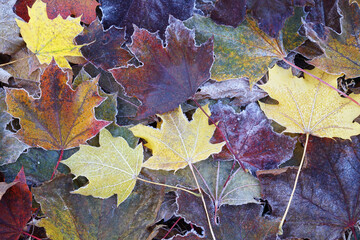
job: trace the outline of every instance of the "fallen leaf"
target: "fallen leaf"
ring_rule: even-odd
[[[312,4],[315,2],[312,0],[292,0],[278,1],[256,0],[247,0],[247,7],[249,14],[257,20],[260,29],[273,38],[278,37],[279,33],[283,27],[286,19],[294,14],[294,7],[300,7],[304,6],[308,4]]]
[[[17,132],[16,136],[30,146],[39,147],[49,150],[62,150],[78,146],[85,143],[85,141],[98,133],[99,130],[110,123],[106,121],[99,121],[95,119],[93,108],[101,103],[104,100],[98,95],[97,88],[97,79],[91,81],[87,81],[78,86],[74,92],[67,83],[67,75],[52,61],[41,76],[41,84],[40,86],[42,94],[40,98],[32,98],[25,90],[11,89],[7,89],[7,93],[6,102],[8,106],[8,112],[15,117],[20,118],[21,129]]]
[[[160,187],[140,182],[138,184],[131,195],[121,205],[117,207],[117,200],[115,196],[105,200],[77,194],[69,193],[74,190],[71,176],[66,176],[62,175],[47,183],[38,188],[33,189],[35,199],[41,204],[41,208],[47,218],[41,219],[39,226],[45,227],[47,235],[52,239],[69,239],[78,240],[82,239],[93,240],[97,239],[100,240],[114,239],[114,235],[118,239],[146,239],[150,233],[146,227],[153,224],[156,217],[157,207],[161,202],[163,198],[163,194],[161,194]]]
[[[228,25],[236,28],[245,20],[246,10],[248,10],[248,14],[257,20],[260,29],[273,38],[277,37],[284,25],[286,19],[293,15],[295,7],[301,7],[309,3],[313,4],[313,0],[299,0],[295,1],[291,0],[279,1],[250,0],[220,0],[215,2],[215,7],[210,16],[216,23],[221,24]]]
[[[283,227],[284,233],[284,239],[296,237],[323,240],[335,240],[341,238],[343,231],[355,225],[360,219],[360,213],[359,204],[360,178],[358,171],[360,164],[359,158],[360,140],[359,136],[351,138],[352,142],[348,140],[333,139],[310,137],[306,158],[307,162],[306,167],[302,171],[286,221]],[[261,185],[262,196],[270,202],[274,216],[282,216],[292,189],[297,168],[286,168],[284,169],[261,171],[257,172]]]
[[[10,55],[14,53],[21,48],[25,44],[20,36],[20,30],[16,23],[15,19],[17,19],[17,17],[12,10],[12,6],[14,5],[16,0],[8,0],[0,2],[0,53]]]
[[[305,22],[311,22],[317,24],[322,24],[322,25],[330,28],[340,35],[341,31],[341,24],[340,20],[342,16],[339,12],[338,1],[336,0],[314,0],[314,5],[312,6],[306,6],[304,9],[307,14],[305,18]]]
[[[223,26],[215,24],[211,19],[203,17],[199,15],[195,15],[185,22],[186,26],[195,29],[197,41],[204,42],[202,41],[214,35],[214,44],[215,62],[211,69],[211,78],[220,81],[235,78],[244,77],[248,77],[251,86],[261,78],[266,72],[269,65],[277,60],[281,59],[286,56],[285,51],[280,40],[271,38],[259,29],[254,21],[248,19],[235,29],[231,27]]]
[[[256,101],[267,96],[267,93],[255,85],[250,90],[249,80],[245,78],[239,78],[237,79],[231,79],[219,82],[215,81],[208,81],[202,85],[201,85],[199,89],[196,93],[194,98],[198,100],[205,98],[213,99],[228,98],[234,98],[233,102],[237,105],[243,106]]]
[[[341,7],[344,17],[342,21],[342,32],[340,35],[328,28],[319,27],[317,24],[309,23],[305,24],[304,27],[307,35],[310,40],[317,43],[321,47],[324,52],[324,54],[309,61],[309,63],[331,74],[338,74],[345,73],[348,78],[356,77],[360,76],[360,51],[358,38],[360,31],[360,13],[359,6],[356,4],[348,5],[347,1],[342,1]]]
[[[30,18],[28,12],[28,7],[30,7],[30,9],[36,0],[16,0],[16,2],[14,6],[13,5],[13,10],[16,14],[17,16],[21,17],[24,21],[28,22]]]
[[[88,73],[93,77],[100,75],[99,81],[99,85],[105,92],[116,96],[117,107],[116,120],[116,124],[122,126],[131,125],[135,125],[139,123],[139,120],[133,120],[136,115],[138,108],[141,103],[137,98],[127,96],[124,89],[114,78],[112,74],[100,68],[96,68],[93,64],[89,63],[84,66],[84,70]]]
[[[304,78],[298,78],[292,75],[291,69],[286,70],[275,65],[269,72],[269,81],[264,85],[259,86],[266,91],[270,97],[280,102],[276,105],[260,103],[261,108],[265,113],[267,117],[286,127],[285,132],[296,133],[308,133],[315,136],[322,137],[340,137],[344,139],[350,139],[351,136],[360,134],[360,124],[352,122],[356,117],[360,115],[360,108],[346,98],[341,98],[337,92],[310,76],[304,73]],[[318,69],[307,70],[315,76],[319,77],[336,88],[338,76],[325,73]],[[351,94],[352,98],[358,101],[360,100],[360,96]]]
[[[128,1],[116,0],[100,0],[101,8],[103,14],[102,23],[105,29],[107,29],[113,25],[117,27],[125,27],[127,31],[127,36],[130,37],[133,33],[135,25],[140,28],[148,29],[151,32],[155,32],[159,31],[161,37],[164,37],[165,30],[168,25],[168,20],[170,15],[180,20],[184,20],[192,16],[195,0],[132,0]]]
[[[262,217],[263,206],[254,203],[238,206],[224,205],[220,210],[217,217],[214,216],[214,208],[208,196],[205,194],[205,199],[215,235],[218,239],[244,240],[247,239],[275,239],[278,226],[279,220],[271,217]],[[194,196],[183,191],[177,191],[177,202],[178,206],[177,215],[182,217],[186,221],[202,227],[205,231],[201,237],[201,238],[210,239],[210,232],[205,213],[201,199]],[[194,234],[189,234],[188,236],[180,239],[194,239]],[[218,220],[218,224],[214,223],[214,219]]]
[[[110,70],[116,80],[124,86],[127,93],[131,96],[136,96],[142,103],[137,114],[137,119],[144,118],[156,114],[167,112],[172,110],[192,96],[193,96],[200,85],[210,78],[210,68],[213,62],[213,46],[212,39],[210,39],[200,46],[195,46],[194,36],[194,32],[186,28],[181,21],[170,17],[170,25],[167,29],[166,34],[166,40],[167,46],[163,47],[163,42],[158,38],[156,34],[151,34],[147,30],[135,28],[134,34],[132,38],[133,42],[129,47],[132,52],[144,65],[140,67],[130,66],[127,68],[118,68]]]
[[[208,125],[208,117],[199,109],[193,114],[193,120],[189,122],[183,113],[181,107],[171,112],[159,116],[162,120],[160,129],[157,129],[139,124],[129,129],[134,133],[135,136],[145,139],[148,142],[144,145],[151,149],[153,156],[148,159],[142,166],[145,167],[156,170],[160,169],[167,170],[178,170],[192,164],[206,159],[212,154],[220,152],[224,143],[212,144],[209,141],[215,129],[214,125]],[[211,113],[206,105],[203,109],[209,114]]]
[[[220,0],[215,2],[215,5],[213,10],[211,13],[210,18],[215,22],[219,24],[227,25],[231,26],[235,28],[243,21],[244,21],[246,14],[246,0]]]
[[[7,124],[12,120],[11,115],[6,112],[7,107],[5,101],[5,91],[2,89],[0,89],[0,166],[14,162],[15,162],[22,152],[28,148],[28,146],[17,139],[13,133],[6,129]]]
[[[46,4],[39,0],[37,0],[29,10],[30,19],[28,23],[15,19],[20,28],[20,32],[29,49],[37,56],[41,64],[44,63],[50,63],[53,57],[60,67],[65,68],[71,68],[64,56],[82,56],[79,50],[80,45],[75,45],[73,42],[74,37],[80,33],[84,29],[80,24],[80,18],[70,18],[64,19],[59,16],[52,20],[47,17],[46,8]]]
[[[18,182],[15,185],[8,189],[1,199],[0,202],[0,239],[5,240],[9,240],[18,239],[31,216],[32,194],[29,190],[28,186],[26,185],[26,181],[24,171],[20,170],[14,182]]]
[[[83,33],[77,36],[74,40],[79,44],[84,45],[80,50],[84,57],[96,66],[106,70],[117,67],[125,66],[132,57],[128,51],[121,47],[124,43],[126,41],[125,36],[125,29],[119,29],[115,27],[111,27],[107,30],[103,30],[102,24],[97,20],[93,21],[89,27],[85,27]]]
[[[292,157],[296,142],[296,139],[274,132],[270,120],[266,118],[266,117],[256,103],[250,103],[241,113],[236,113],[234,109],[228,105],[219,102],[211,107],[212,116],[211,117],[215,122],[219,122],[218,125],[221,130],[226,137],[231,147],[235,154],[237,159],[244,163],[247,168],[254,172],[260,169],[269,169],[278,168],[278,165],[288,160]],[[234,159],[226,146],[220,154],[215,155],[215,159]],[[217,129],[211,142],[216,143],[224,141],[218,130]]]
[[[96,7],[100,4],[94,0],[80,0],[82,1],[74,0],[43,0],[44,3],[47,3],[47,14],[50,19],[55,19],[59,15],[65,19],[70,16],[79,17],[81,16],[81,21],[86,24],[90,24],[92,22],[96,19]]]
[[[14,185],[18,183],[18,182],[7,183],[5,182],[0,182],[0,201],[2,197],[6,192],[6,191]]]
[[[119,206],[131,193],[135,185],[137,177],[141,170],[143,158],[144,158],[142,145],[140,144],[133,150],[124,139],[120,137],[114,138],[108,130],[104,129],[100,133],[100,148],[86,145],[81,145],[80,150],[62,163],[68,166],[73,174],[84,176],[89,180],[89,184],[72,192],[87,196],[90,195],[100,198],[107,198],[117,193],[117,206]]]
[[[50,180],[51,177],[60,155],[60,151],[56,151],[46,150],[39,148],[31,148],[26,152],[21,154],[16,161],[16,162],[2,166],[1,165],[0,170],[4,175],[7,182],[14,180],[18,172],[23,168],[26,175],[26,180],[28,185],[34,186],[38,186],[45,182]],[[65,150],[62,159],[65,160],[78,150],[78,147],[73,149]],[[66,174],[70,172],[69,168],[60,162],[57,171]]]

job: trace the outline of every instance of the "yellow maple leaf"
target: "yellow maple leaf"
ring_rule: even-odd
[[[58,65],[63,68],[71,68],[64,56],[82,56],[79,49],[83,45],[75,45],[73,41],[75,36],[82,32],[83,28],[80,24],[80,18],[82,17],[74,18],[68,17],[67,19],[63,19],[60,15],[51,21],[48,17],[46,10],[46,4],[39,0],[37,0],[28,11],[30,18],[29,23],[16,19],[17,24],[20,28],[20,32],[29,49],[37,56],[41,64],[44,63],[50,63],[53,57]]]
[[[193,114],[193,120],[189,122],[183,113],[180,106],[178,109],[171,112],[160,115],[159,116],[162,120],[161,128],[157,129],[139,124],[129,129],[134,133],[135,136],[145,139],[148,142],[144,145],[151,149],[153,154],[143,165],[143,166],[151,169],[176,170],[183,168],[190,164],[198,162],[206,159],[212,154],[220,152],[225,143],[211,144],[209,141],[214,133],[215,127],[214,125],[209,125],[207,116],[199,109]],[[210,116],[210,112],[208,106],[202,107]]]
[[[89,184],[72,192],[84,195],[91,195],[100,198],[107,198],[117,193],[117,205],[124,201],[131,193],[135,185],[137,177],[140,172],[143,159],[143,149],[140,143],[134,150],[129,146],[125,139],[118,137],[113,137],[109,131],[103,128],[100,133],[100,147],[94,147],[86,145],[81,145],[79,151],[66,160],[61,162],[70,167],[72,174],[85,176],[89,180]]]
[[[296,133],[303,133],[321,137],[327,137],[329,138],[338,137],[349,140],[351,136],[360,134],[360,124],[352,122],[356,117],[360,115],[360,107],[356,105],[346,98],[340,97],[338,93],[309,75],[304,74],[304,78],[298,78],[292,75],[291,69],[286,70],[278,66],[274,66],[269,72],[269,81],[264,85],[259,86],[269,94],[271,98],[275,99],[280,103],[276,105],[265,104],[260,102],[260,106],[267,116],[269,118],[274,120],[286,128],[285,132]],[[337,86],[337,79],[340,75],[331,75],[318,69],[314,69],[308,72],[319,77],[335,87]],[[360,96],[352,94],[351,97],[359,102]]]

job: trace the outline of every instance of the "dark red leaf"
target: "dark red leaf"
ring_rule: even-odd
[[[296,140],[288,136],[274,132],[271,125],[270,119],[269,121],[256,103],[252,103],[247,106],[245,110],[240,113],[236,113],[233,108],[220,102],[211,106],[212,118],[215,122],[219,122],[219,126],[226,137],[238,159],[244,163],[246,167],[253,171],[261,169],[270,169],[277,168],[279,164],[291,158],[295,146]],[[232,156],[226,147],[224,147],[223,151],[215,157],[222,159],[232,159]],[[224,141],[218,130],[217,129],[212,140],[216,143]]]
[[[56,18],[60,14],[65,20],[69,16],[77,17],[81,17],[81,21],[87,24],[89,24],[96,19],[96,10],[95,10],[99,3],[94,0],[41,0],[47,4],[47,9],[48,17],[52,19]]]
[[[30,7],[30,9],[36,0],[17,0],[13,8],[14,12],[25,21],[28,22],[30,18],[28,14],[28,7]]]
[[[193,95],[194,95],[199,86],[210,77],[210,68],[213,62],[213,40],[210,39],[199,47],[195,45],[194,36],[194,32],[186,28],[181,21],[171,18],[170,25],[167,29],[166,34],[167,46],[163,47],[163,42],[158,38],[156,34],[149,33],[148,30],[135,28],[132,45],[128,47],[134,54],[144,65],[140,67],[130,66],[127,68],[118,68],[110,70],[116,80],[124,86],[128,95],[135,96],[142,102],[137,114],[138,119],[144,118],[152,115],[169,111],[174,109]]]
[[[336,140],[312,137],[311,136],[307,153],[307,164],[306,168],[302,169],[298,184],[284,227],[284,238],[296,237],[323,240],[334,240],[340,238],[341,234],[344,230],[354,226],[360,218],[360,171],[360,136],[352,138],[352,142],[348,140]],[[272,207],[274,216],[282,216],[285,210],[290,194],[292,190],[297,169],[295,168],[286,168],[284,169],[261,171],[257,172],[261,184],[263,197],[267,199]]]
[[[158,31],[162,37],[168,24],[169,15],[171,15],[180,20],[185,20],[192,16],[195,0],[126,0],[128,1],[120,0],[100,0],[101,8],[103,15],[102,23],[105,29],[107,29],[113,25],[119,27],[126,27],[127,35],[129,38],[132,34],[134,29],[132,24],[134,24],[140,28],[144,28],[152,32]]]
[[[105,70],[112,68],[124,66],[132,57],[130,53],[121,47],[125,41],[125,30],[112,27],[105,31],[104,31],[102,26],[98,20],[92,22],[90,26],[85,28],[82,34],[78,35],[75,39],[78,45],[85,44],[89,44],[81,47],[81,52],[85,58],[95,65],[95,66],[100,67]]]
[[[26,183],[25,175],[23,169],[21,169],[17,176],[15,180],[19,182],[6,191],[2,198],[0,202],[0,240],[11,240],[18,239],[23,229],[27,223],[31,216],[32,195]]]

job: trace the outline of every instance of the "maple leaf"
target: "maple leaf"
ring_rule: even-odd
[[[263,206],[252,203],[239,206],[226,205],[222,206],[221,211],[218,211],[218,216],[214,217],[214,207],[209,198],[206,194],[205,200],[209,210],[210,215],[210,219],[217,219],[219,223],[218,225],[213,222],[213,229],[215,234],[218,239],[237,239],[241,240],[250,239],[275,239],[279,220],[274,218],[266,217],[262,217]],[[176,213],[177,216],[181,216],[186,221],[194,224],[199,225],[205,229],[205,231],[201,238],[209,239],[209,230],[202,204],[201,199],[182,191],[177,191],[177,197],[176,201],[178,205],[178,209]],[[180,239],[194,239],[194,234],[191,233]]]
[[[44,3],[47,3],[47,9],[48,17],[52,19],[56,18],[60,14],[65,20],[68,16],[81,17],[81,21],[86,24],[90,24],[92,22],[96,19],[96,7],[100,4],[94,0],[80,0],[82,1],[74,0],[43,0]]]
[[[0,166],[11,163],[16,161],[16,160],[23,151],[29,147],[17,139],[14,134],[7,130],[6,127],[7,125],[12,119],[11,115],[6,112],[5,93],[4,89],[0,89]]]
[[[171,112],[160,115],[158,115],[162,120],[161,128],[157,129],[139,124],[129,129],[134,133],[135,136],[145,139],[148,142],[144,145],[151,149],[153,154],[142,166],[152,169],[177,170],[184,168],[188,165],[207,159],[211,154],[220,152],[222,147],[226,143],[211,144],[209,141],[215,129],[214,125],[208,125],[208,117],[199,109],[193,114],[193,120],[189,122],[183,113],[181,107]],[[207,114],[211,114],[207,106],[203,107],[203,108]]]
[[[348,139],[352,136],[360,133],[360,124],[352,122],[356,117],[360,115],[360,108],[354,105],[350,100],[340,97],[337,92],[308,75],[304,73],[304,78],[298,78],[292,75],[291,69],[286,70],[275,65],[269,72],[269,81],[264,85],[259,86],[266,91],[271,97],[280,103],[276,105],[265,104],[260,102],[260,106],[268,118],[272,119],[286,127],[285,132],[296,133],[307,133],[315,136],[324,137],[340,137],[344,139]],[[338,76],[328,74],[317,69],[309,71],[309,72],[325,81],[336,88]],[[360,95],[349,95],[354,99],[360,101]]]
[[[85,28],[82,34],[78,35],[74,40],[79,44],[88,44],[83,46],[80,50],[84,57],[96,66],[106,70],[117,67],[124,66],[132,57],[130,53],[121,47],[124,42],[126,41],[125,36],[125,30],[112,27],[105,31],[104,31],[102,26],[98,20],[92,22],[90,26]]]
[[[12,10],[12,6],[13,6],[16,0],[11,0],[7,1],[1,1],[0,4],[0,53],[4,54],[8,54],[10,55],[16,52],[23,44],[23,39],[19,36],[20,30],[16,24],[15,19],[17,17]]]
[[[13,5],[13,10],[16,14],[17,16],[21,17],[24,21],[28,22],[30,18],[28,12],[28,7],[32,7],[32,6],[36,0],[16,0],[16,2],[14,6]]]
[[[61,175],[50,182],[46,182],[41,187],[33,188],[34,197],[41,205],[41,209],[48,218],[42,218],[38,225],[45,227],[47,235],[52,239],[71,239],[78,240],[82,239],[93,240],[114,239],[115,235],[117,239],[147,239],[150,233],[147,227],[153,223],[156,217],[157,208],[160,204],[164,194],[158,186],[139,182],[137,186],[127,200],[117,207],[117,200],[115,196],[107,199],[99,199],[78,194],[70,194],[74,189],[72,179],[70,175]]]
[[[0,239],[5,240],[9,240],[18,239],[24,228],[31,216],[32,194],[26,184],[25,174],[22,168],[18,174],[15,180],[16,184],[9,188],[3,196],[0,201]]]
[[[309,141],[309,151],[307,151],[307,165],[302,171],[299,181],[299,187],[296,189],[293,200],[284,228],[284,238],[300,237],[303,238],[324,240],[326,239],[333,240],[341,238],[341,233],[346,229],[354,226],[360,219],[360,210],[359,205],[360,197],[359,193],[360,189],[360,179],[358,171],[360,164],[359,158],[360,140],[360,136],[351,138],[353,141],[347,140],[311,137]],[[262,171],[257,172],[261,185],[262,196],[268,200],[272,207],[272,213],[276,216],[281,216],[284,210],[288,196],[291,191],[294,179],[297,169],[291,167],[283,169]]]
[[[340,1],[334,0],[314,0],[314,5],[312,6],[306,6],[304,9],[307,14],[305,18],[305,22],[310,22],[318,24],[321,24],[332,29],[339,34],[341,33],[341,25],[340,18],[343,16],[339,13],[339,9],[338,2]]]
[[[358,38],[360,31],[359,17],[360,13],[359,6],[356,4],[348,5],[347,1],[341,1],[342,3],[341,10],[345,13],[342,22],[342,32],[340,35],[329,28],[323,28],[313,23],[308,23],[304,25],[306,34],[311,41],[315,42],[320,46],[324,53],[324,54],[309,61],[309,63],[329,73],[336,74],[346,73],[346,77],[358,77],[360,74],[360,51]]]
[[[50,63],[53,57],[60,67],[71,68],[64,56],[82,56],[79,49],[82,46],[74,45],[73,38],[81,32],[83,28],[80,24],[80,18],[70,18],[64,19],[59,16],[52,20],[47,17],[46,8],[46,4],[39,0],[37,0],[29,10],[30,19],[28,23],[15,19],[20,28],[20,32],[29,49],[36,55],[41,63]]]
[[[196,29],[196,39],[206,39],[214,35],[214,44],[215,62],[211,69],[211,78],[219,81],[241,77],[249,77],[251,86],[264,75],[269,65],[276,60],[282,59],[286,54],[281,41],[271,38],[264,33],[256,26],[255,22],[249,19],[237,28],[228,27],[215,24],[211,19],[203,17],[199,15],[195,15],[185,22],[186,26]]]
[[[237,158],[244,163],[246,167],[253,171],[261,169],[269,169],[276,168],[282,163],[288,160],[292,157],[293,151],[295,147],[296,139],[280,134],[274,132],[270,120],[268,120],[256,103],[252,103],[247,106],[243,112],[236,113],[233,108],[220,102],[211,106],[212,118],[215,122],[219,122],[218,126],[226,137],[232,148]],[[215,156],[215,158],[224,159],[232,159],[233,157],[226,147],[221,153]],[[218,130],[217,129],[211,142],[216,143],[224,141]]]
[[[251,90],[248,82],[250,81],[246,78],[239,78],[237,79],[231,79],[219,82],[217,81],[210,80],[200,86],[199,90],[195,93],[194,99],[198,100],[206,98],[213,99],[229,98],[233,98],[232,103],[238,106],[243,106],[256,101],[267,96],[267,93],[255,85]]]
[[[2,172],[7,180],[13,180],[23,166],[25,174],[27,177],[27,184],[33,186],[38,186],[45,182],[50,180],[55,167],[57,164],[60,155],[60,151],[45,150],[41,148],[30,148],[26,152],[22,154],[17,158],[16,162],[10,164],[4,165],[0,167],[0,172]],[[62,159],[66,159],[77,151],[78,151],[77,147],[72,149],[66,150],[64,151]],[[69,169],[64,165],[60,163],[57,169],[60,173],[70,173]]]
[[[63,150],[69,148],[76,147],[84,143],[88,139],[98,133],[100,129],[109,124],[107,121],[99,121],[95,119],[93,108],[101,103],[104,100],[97,94],[97,79],[83,83],[74,91],[67,83],[67,75],[52,61],[41,76],[41,84],[40,86],[42,94],[40,98],[36,99],[28,95],[25,90],[11,89],[6,89],[6,102],[8,106],[8,112],[15,117],[20,118],[21,129],[17,132],[16,136],[24,142],[31,146],[38,146],[50,150]]]
[[[102,15],[103,13],[102,22],[106,30],[113,25],[119,27],[125,27],[127,31],[127,36],[129,37],[133,34],[134,28],[134,24],[140,28],[144,28],[152,32],[157,32],[158,30],[163,39],[165,30],[168,24],[168,20],[170,15],[178,19],[184,20],[192,16],[195,0],[132,0],[128,1],[116,0],[100,0]]]
[[[216,23],[221,24],[229,25],[237,28],[241,22],[242,23],[246,15],[246,10],[248,10],[249,14],[257,20],[260,29],[273,38],[277,37],[284,25],[286,19],[294,14],[294,7],[298,7],[306,5],[308,3],[313,3],[313,0],[300,0],[294,1],[290,0],[280,1],[252,0],[220,0],[215,3],[214,11],[213,9],[210,16]]]
[[[90,195],[101,198],[107,198],[117,193],[117,206],[129,196],[135,185],[137,177],[140,173],[143,159],[143,150],[141,144],[134,149],[133,149],[127,144],[126,140],[120,137],[114,138],[108,130],[104,129],[100,133],[100,148],[85,145],[81,145],[79,151],[66,160],[61,162],[68,166],[73,174],[85,176],[89,180],[89,184],[72,192],[84,195]]]
[[[6,192],[6,191],[14,185],[18,183],[18,182],[7,183],[5,182],[0,182],[0,201],[2,197]]]
[[[194,36],[194,32],[186,28],[181,21],[170,18],[170,25],[166,31],[166,40],[167,46],[163,47],[163,42],[153,34],[144,29],[140,29],[136,28],[132,38],[133,42],[129,47],[132,52],[144,65],[140,67],[130,66],[127,68],[118,68],[110,70],[116,80],[124,86],[128,95],[135,96],[143,103],[138,109],[137,119],[144,118],[155,114],[167,112],[172,110],[185,101],[195,93],[198,87],[210,77],[210,69],[213,62],[213,46],[212,39],[210,39],[199,47],[195,45]]]

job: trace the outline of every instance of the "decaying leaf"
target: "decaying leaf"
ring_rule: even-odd
[[[65,68],[71,68],[64,56],[82,56],[79,50],[80,45],[75,45],[73,41],[74,37],[80,33],[84,28],[80,25],[80,18],[70,18],[64,19],[59,15],[55,19],[51,20],[47,17],[46,6],[41,0],[37,0],[29,10],[30,19],[28,23],[17,19],[15,20],[20,28],[20,32],[29,49],[36,55],[41,63],[50,63],[53,57],[60,67]]]
[[[19,172],[15,180],[16,184],[9,188],[3,196],[0,201],[0,239],[4,240],[8,240],[19,239],[23,229],[29,220],[31,216],[32,193],[30,191],[26,183],[25,175],[23,169],[19,171]]]
[[[0,53],[5,54],[9,54],[9,55],[14,53],[22,47],[25,44],[20,36],[20,30],[15,21],[17,17],[12,10],[12,6],[15,4],[16,0],[2,0],[0,3]]]
[[[195,15],[185,22],[186,26],[196,29],[196,40],[202,42],[209,37],[214,36],[214,44],[215,62],[211,69],[212,78],[219,81],[235,78],[244,77],[248,77],[250,81],[251,86],[265,74],[268,66],[276,60],[282,59],[286,54],[284,49],[280,40],[271,38],[259,29],[255,22],[249,19],[236,28],[218,25],[214,23],[211,19],[203,17],[199,15]]]
[[[134,30],[134,25],[148,30],[151,32],[155,32],[159,31],[161,37],[163,37],[166,28],[168,24],[168,20],[170,15],[178,19],[184,20],[192,16],[195,0],[132,0],[128,1],[116,0],[100,0],[101,8],[103,14],[102,23],[105,29],[107,29],[113,25],[119,27],[126,28],[128,37],[130,37]]]
[[[263,206],[254,203],[238,206],[225,205],[221,208],[216,217],[214,215],[214,208],[210,200],[206,194],[206,203],[212,224],[213,229],[217,239],[247,240],[248,239],[264,239],[266,240],[275,239],[279,221],[278,219],[269,217],[262,217]],[[177,215],[182,217],[186,221],[195,224],[204,228],[205,230],[201,238],[210,239],[210,232],[201,200],[201,199],[182,191],[177,191],[178,198],[177,199],[178,208]],[[189,239],[187,240],[196,239],[195,235],[190,232],[183,239]],[[215,220],[217,220],[217,225],[215,221]]]
[[[333,240],[341,238],[341,233],[346,229],[354,226],[360,219],[360,208],[359,204],[360,198],[360,177],[359,173],[360,163],[359,158],[360,136],[351,138],[352,142],[348,140],[332,139],[311,137],[309,143],[309,151],[307,151],[307,162],[306,166],[302,171],[296,191],[285,223],[283,228],[284,232],[284,238],[288,239],[296,237],[323,240]],[[261,190],[263,198],[267,199],[272,207],[272,211],[275,216],[281,216],[285,209],[293,184],[297,169],[293,168],[284,168],[284,169],[261,171],[257,172],[261,185]]]
[[[59,15],[65,19],[70,16],[79,17],[81,16],[81,21],[87,24],[89,24],[96,19],[96,13],[95,9],[99,4],[97,1],[93,0],[43,0],[44,3],[47,3],[47,13],[49,18],[52,19],[56,18]]]
[[[89,180],[89,184],[73,192],[84,195],[90,195],[101,198],[107,198],[117,193],[117,206],[129,196],[135,185],[137,176],[138,176],[141,170],[143,158],[143,151],[141,143],[133,150],[124,139],[120,137],[114,138],[108,130],[104,129],[100,133],[100,148],[86,145],[81,145],[79,151],[66,160],[62,162],[68,166],[73,174],[84,176]]]
[[[121,47],[124,42],[126,41],[125,36],[125,30],[112,27],[107,30],[103,30],[103,27],[98,20],[93,21],[89,27],[85,27],[83,33],[77,36],[74,40],[79,44],[87,44],[80,49],[85,58],[92,62],[95,66],[100,67],[105,70],[112,68],[124,66],[132,57],[128,51]]]
[[[8,106],[8,112],[15,117],[20,118],[21,129],[17,132],[16,136],[24,142],[31,146],[44,148],[48,150],[55,150],[66,149],[78,146],[85,143],[85,141],[98,133],[99,130],[110,123],[106,121],[98,121],[94,116],[94,107],[100,104],[104,99],[98,95],[97,88],[97,78],[91,81],[87,81],[78,86],[75,92],[67,83],[67,75],[52,61],[41,76],[41,84],[40,86],[42,94],[40,98],[32,98],[25,90],[13,89],[7,89],[7,93],[6,102]]]
[[[146,227],[153,224],[156,217],[157,207],[161,202],[163,198],[160,187],[145,183],[139,182],[131,195],[118,207],[116,196],[106,199],[99,199],[78,194],[70,194],[74,189],[71,176],[60,175],[50,182],[48,182],[38,188],[33,189],[34,196],[37,202],[41,203],[41,209],[47,217],[40,220],[39,225],[45,227],[47,235],[52,239],[77,240],[102,240],[121,239],[147,239],[150,233]]]
[[[349,6],[347,1],[341,1],[341,9],[344,13],[344,18],[342,21],[342,32],[340,35],[329,28],[321,28],[317,25],[313,23],[308,23],[304,25],[308,37],[313,41],[320,45],[320,46],[324,52],[324,54],[311,60],[309,63],[329,73],[336,74],[346,73],[346,77],[356,77],[360,76],[360,46],[359,42],[360,26],[360,10],[358,4],[353,4]]]
[[[6,129],[7,124],[12,120],[11,115],[6,112],[7,107],[5,101],[5,91],[2,89],[0,89],[0,166],[11,163],[16,161],[16,160],[24,150],[28,148],[28,146],[17,139],[13,133]]]
[[[244,163],[245,166],[252,171],[255,171],[261,169],[271,169],[276,168],[282,163],[288,160],[292,157],[295,146],[296,140],[288,136],[274,132],[270,120],[269,121],[256,103],[250,103],[241,113],[236,113],[233,108],[220,102],[211,106],[212,118],[215,122],[219,122],[218,125],[227,139],[238,160]],[[226,146],[223,151],[214,157],[221,159],[234,159]],[[212,142],[216,143],[224,141],[218,130],[216,130]]]
[[[304,78],[298,78],[292,75],[291,69],[286,70],[275,65],[269,72],[269,81],[264,85],[259,86],[266,91],[271,97],[280,103],[276,105],[265,104],[260,102],[260,106],[268,118],[272,119],[286,127],[285,132],[296,133],[308,133],[315,136],[324,137],[340,137],[344,139],[350,139],[351,136],[360,134],[360,125],[353,121],[356,117],[360,115],[360,108],[346,98],[340,97],[338,93],[307,74],[304,74]],[[328,74],[317,69],[309,71],[309,72],[336,87],[338,76]],[[360,96],[351,94],[351,97],[358,101],[360,100]]]
[[[140,124],[130,128],[134,135],[144,139],[148,142],[144,145],[151,149],[153,154],[142,166],[152,169],[174,170],[178,170],[192,164],[206,159],[212,154],[220,152],[222,147],[225,143],[210,144],[210,139],[216,127],[208,124],[208,119],[204,113],[199,109],[193,114],[193,120],[189,122],[183,113],[180,106],[177,110],[158,116],[163,120],[159,129],[141,125]],[[206,105],[203,109],[209,114],[211,113]]]
[[[256,101],[268,95],[267,93],[257,86],[253,86],[250,90],[249,81],[247,78],[239,78],[237,79],[231,79],[224,81],[219,82],[210,80],[205,83],[200,87],[198,92],[195,95],[195,99],[199,100],[205,98],[213,99],[228,98],[234,98],[233,103],[239,106],[243,106]]]
[[[142,103],[138,110],[137,117],[139,119],[173,110],[189,98],[194,95],[198,87],[204,82],[210,78],[210,69],[213,62],[213,44],[212,39],[208,39],[208,41],[200,46],[195,46],[194,32],[186,28],[182,22],[170,17],[170,25],[167,29],[166,34],[166,47],[163,46],[163,42],[154,34],[149,33],[147,30],[136,28],[132,38],[133,42],[129,47],[132,52],[143,64],[143,66],[137,67],[131,65],[127,68],[117,68],[110,70],[116,80],[124,86],[127,93],[131,96],[136,96]]]

